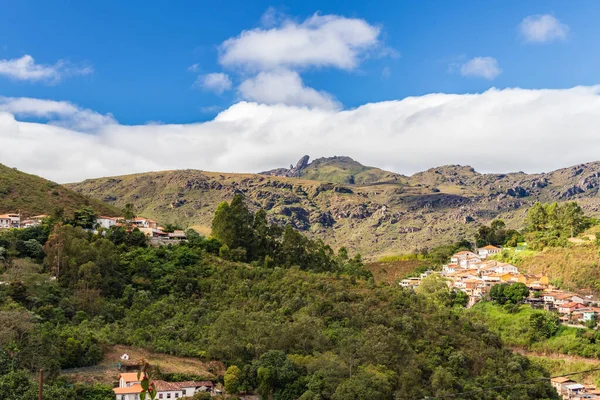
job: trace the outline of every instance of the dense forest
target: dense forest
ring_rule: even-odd
[[[251,213],[239,195],[229,204],[222,204],[216,212],[211,239],[188,231],[188,241],[177,245],[149,247],[142,233],[117,227],[93,235],[87,228],[91,219],[89,209],[76,213],[73,219],[50,218],[39,227],[1,232],[0,239],[3,272],[0,292],[0,399],[36,399],[34,372],[43,367],[49,376],[44,399],[114,399],[110,386],[73,384],[60,377],[61,369],[98,364],[107,345],[122,344],[159,352],[225,362],[228,370],[222,380],[228,393],[257,393],[266,399],[340,400],[345,399],[415,399],[447,395],[501,385],[510,385],[494,391],[480,391],[463,397],[470,399],[555,399],[556,393],[547,382],[509,386],[515,382],[536,380],[546,373],[523,357],[505,349],[499,337],[465,315],[463,297],[449,290],[445,283],[432,277],[417,292],[383,284],[376,285],[358,255],[351,257],[345,249],[334,251],[321,242],[308,239],[291,228],[283,229],[267,223],[263,212]]]

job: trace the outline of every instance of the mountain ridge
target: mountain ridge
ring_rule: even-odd
[[[93,179],[66,185],[75,191],[119,207],[129,203],[135,204],[138,214],[168,223],[194,228],[208,236],[213,213],[220,202],[231,200],[235,194],[243,194],[251,209],[263,208],[272,222],[291,225],[312,237],[321,238],[336,248],[345,246],[370,258],[392,253],[417,251],[466,237],[470,239],[480,224],[487,224],[495,218],[503,218],[510,228],[520,228],[528,208],[536,201],[546,202],[576,200],[591,215],[600,215],[600,162],[580,164],[547,173],[529,174],[518,172],[503,174],[480,174],[471,167],[454,165],[437,167],[405,177],[398,174],[397,180],[356,184],[335,183],[328,181],[330,169],[323,171],[318,168],[331,167],[344,173],[348,171],[348,159],[330,158],[313,165],[311,174],[295,177],[254,174],[236,174],[189,170],[178,170]],[[306,179],[307,175],[324,180]]]

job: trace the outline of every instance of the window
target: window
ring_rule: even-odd
[[[171,394],[169,393],[167,393],[166,397],[167,399],[171,398]]]
[[[179,398],[179,393],[175,393],[175,398]]]
[[[163,399],[163,395],[161,392],[159,395],[159,399]]]

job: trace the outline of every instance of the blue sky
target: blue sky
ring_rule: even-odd
[[[472,1],[301,1],[288,2],[248,1],[209,2],[191,1],[6,1],[0,15],[0,162],[61,182],[154,170],[189,168],[228,172],[255,172],[288,165],[308,153],[312,158],[345,154],[367,164],[406,174],[445,164],[471,165],[481,172],[540,172],[598,159],[600,152],[600,55],[597,50],[599,2],[590,0],[573,2],[532,0]]]
[[[262,15],[271,7],[292,19],[301,21],[317,12],[361,19],[381,28],[381,43],[399,53],[399,57],[371,56],[350,72],[330,67],[306,68],[301,75],[308,86],[331,93],[348,109],[366,103],[437,92],[452,93],[481,92],[490,87],[561,88],[599,83],[600,59],[596,44],[600,28],[594,22],[600,13],[600,1],[501,1],[493,2],[471,1],[380,1],[375,4],[362,1],[329,2],[303,1],[280,3],[257,1],[200,2],[196,1],[66,1],[52,2],[23,0],[6,2],[0,17],[0,59],[14,59],[30,53],[39,64],[53,64],[60,59],[92,65],[93,74],[65,79],[59,84],[43,85],[0,77],[0,92],[5,96],[67,100],[102,113],[112,113],[120,123],[139,124],[149,121],[184,123],[213,118],[216,108],[225,109],[240,98],[234,89],[218,95],[192,86],[199,74],[224,71],[218,62],[218,45],[242,31],[260,26]],[[526,16],[548,13],[570,27],[567,40],[541,45],[524,45],[517,26]],[[494,56],[503,72],[493,80],[469,77],[447,72],[450,64],[463,62],[477,56]],[[198,74],[187,70],[192,64],[198,64]]]

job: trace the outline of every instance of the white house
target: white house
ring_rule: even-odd
[[[479,259],[479,261],[481,261],[477,255],[477,254],[474,253],[469,251],[461,251],[459,252],[454,254],[451,258],[450,263],[453,264],[458,264],[462,266],[463,261],[465,264],[468,259],[472,259],[474,263],[476,259]],[[466,268],[466,265],[463,267]]]
[[[496,268],[497,273],[500,273],[504,274],[508,273],[515,274],[519,273],[518,268],[515,266],[510,264],[504,263],[500,264]]]
[[[20,226],[20,214],[4,214],[0,215],[0,228],[4,229],[15,228],[19,228]]]
[[[211,381],[197,381],[175,382],[168,382],[160,380],[153,380],[152,383],[156,390],[157,395],[156,398],[160,400],[175,399],[179,399],[185,397],[191,397],[195,394],[201,392],[213,392],[214,386]],[[119,377],[119,387],[113,389],[117,400],[139,400],[142,389],[141,383],[142,375],[138,378],[138,372],[133,372],[129,373],[122,373]]]
[[[115,217],[101,216],[97,218],[96,222],[99,227],[107,230],[116,225],[121,220],[123,220],[123,217]]]
[[[443,274],[447,274],[454,273],[462,269],[458,264],[452,263],[450,264],[444,265],[442,268],[442,272]]]
[[[497,254],[501,252],[501,248],[492,245],[488,245],[478,249],[478,254],[480,258],[484,259],[491,255]]]
[[[413,288],[419,286],[420,284],[420,278],[412,277],[414,278],[403,279],[400,283],[399,282],[400,286],[408,288],[409,287]]]

